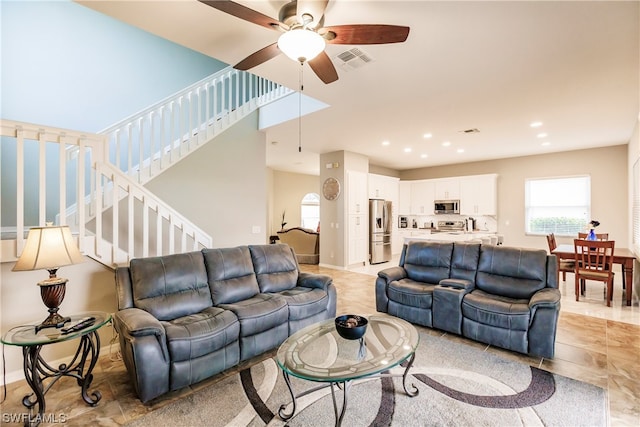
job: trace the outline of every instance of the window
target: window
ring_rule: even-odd
[[[301,227],[315,230],[319,227],[320,205],[320,198],[319,194],[315,193],[307,193],[303,198],[301,204]]]
[[[569,177],[544,179],[530,179],[525,182],[525,225],[527,234],[546,234],[553,233],[560,236],[575,236],[578,232],[583,231],[590,220],[590,176]]]

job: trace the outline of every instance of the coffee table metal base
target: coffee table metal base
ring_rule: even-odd
[[[327,387],[331,387],[331,392],[335,417],[335,427],[341,426],[347,406],[348,397],[348,393],[354,380],[340,381],[329,381],[318,386],[305,391],[297,395],[295,395],[292,387],[289,374],[283,370],[283,376],[292,398],[291,407],[291,411],[287,413],[286,409],[289,405],[284,404],[280,406],[278,413],[279,417],[284,421],[291,419],[294,415],[296,411],[296,399],[310,394]],[[387,374],[383,373],[364,377],[366,378],[399,377],[403,377],[403,387],[406,394],[411,397],[418,395],[419,391],[415,384],[411,383],[411,390],[407,385],[407,378],[409,371],[412,366],[415,359],[415,351],[409,359],[403,374]],[[343,400],[341,408],[339,412],[336,395],[335,388],[343,389]]]

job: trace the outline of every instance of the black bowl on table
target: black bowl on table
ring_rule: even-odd
[[[362,338],[365,334],[368,322],[366,318],[358,315],[348,314],[335,317],[335,326],[338,333],[341,337],[350,340],[356,340]]]

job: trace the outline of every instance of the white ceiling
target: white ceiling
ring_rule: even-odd
[[[399,44],[359,46],[375,60],[362,68],[346,71],[338,67],[339,80],[326,86],[304,65],[304,93],[331,106],[302,119],[302,153],[298,153],[298,120],[266,129],[267,164],[275,169],[312,174],[319,173],[319,153],[346,150],[367,155],[373,164],[398,170],[628,143],[639,114],[640,1],[565,2],[489,2],[375,1],[331,0],[325,14],[325,25],[368,23],[404,25],[411,27],[407,42]],[[79,3],[232,65],[253,52],[277,40],[279,33],[222,13],[195,0],[89,1]],[[293,89],[299,88],[299,65],[282,55],[250,70]],[[237,1],[277,19],[279,7],[286,2],[274,1]],[[331,57],[354,46],[327,45],[327,53]],[[529,127],[534,120],[544,122],[540,128]],[[460,131],[474,128],[481,132],[468,134]],[[429,139],[422,138],[426,132],[434,135]],[[544,131],[546,138],[536,137]]]

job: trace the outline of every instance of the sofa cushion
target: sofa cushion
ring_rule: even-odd
[[[404,267],[408,278],[414,281],[435,285],[442,279],[449,278],[453,247],[453,243],[447,243],[423,241],[416,241],[408,243],[404,260]]]
[[[166,332],[168,349],[172,362],[194,359],[216,351],[239,339],[240,329],[240,324],[233,312],[214,307],[210,307],[198,313],[178,318],[168,322],[163,322]]]
[[[451,266],[450,278],[457,279],[462,279],[475,282],[476,275],[481,245],[478,243],[455,243],[453,248]]]
[[[297,262],[290,247],[284,244],[274,244],[272,245],[250,245],[249,247],[260,291],[264,293],[280,292],[285,290],[292,289],[297,285],[299,271]]]
[[[322,312],[326,311],[328,303],[329,297],[328,293],[322,289],[317,289],[302,287],[297,287],[293,289],[283,291],[277,294],[286,300],[289,311],[289,321],[304,319]]]
[[[266,331],[288,322],[288,308],[285,299],[275,294],[265,294],[261,293],[249,299],[242,300],[232,304],[221,304],[220,307],[233,312],[240,322],[240,337],[246,337]]]
[[[515,299],[503,296],[489,294],[481,290],[475,290],[464,296],[462,303],[462,311],[463,317],[485,325],[506,329],[514,330],[527,331],[529,327],[530,313],[527,299]]]
[[[546,287],[547,281],[547,254],[545,250],[486,245],[482,244],[476,278],[476,287],[491,294],[504,296],[516,299],[530,299],[534,293]]]
[[[211,294],[207,281],[207,275],[201,251],[166,256],[132,259],[130,263],[130,271],[132,283],[132,293],[135,306],[150,313],[159,320],[170,320],[200,312],[206,308],[212,306]]]
[[[250,253],[247,246],[239,246],[241,247],[217,249],[204,249],[203,252],[213,303],[216,305],[233,303],[253,297],[259,293],[259,289],[257,280],[254,271]]]
[[[388,285],[387,294],[389,300],[399,304],[407,306],[427,309],[431,309],[433,298],[433,292],[435,285],[418,282],[411,279],[402,279],[397,281],[393,281]]]

